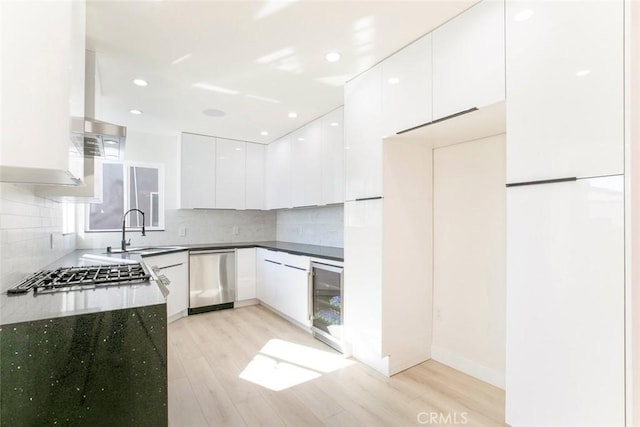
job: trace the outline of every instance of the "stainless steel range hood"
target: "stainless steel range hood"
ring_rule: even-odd
[[[96,87],[95,83],[96,71],[96,56],[95,52],[86,50],[85,53],[85,113],[83,130],[84,136],[82,151],[85,157],[96,157],[117,160],[123,160],[126,137],[126,127],[110,123],[105,122],[95,119],[95,105]]]
[[[81,118],[75,118],[72,123],[72,139],[74,143],[70,153],[70,167],[74,173],[81,176],[76,186],[42,186],[35,191],[42,196],[87,203],[94,201],[100,201],[102,197],[102,186],[99,167],[97,163],[103,160],[111,160],[120,161],[124,160],[124,153],[127,131],[126,127],[102,121],[95,119],[96,65],[96,52],[86,50],[85,55],[85,101],[84,106],[85,116]]]

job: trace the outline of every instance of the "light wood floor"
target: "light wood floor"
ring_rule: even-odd
[[[488,426],[504,425],[504,391],[433,361],[429,361],[389,378],[351,359],[346,359],[308,334],[261,306],[250,306],[186,317],[168,325],[169,424],[176,427],[281,425],[296,426],[316,425],[337,426],[471,425]]]

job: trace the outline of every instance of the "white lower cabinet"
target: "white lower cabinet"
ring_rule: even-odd
[[[388,376],[388,361],[382,354],[382,222],[383,199],[363,201],[346,201],[344,208],[345,215],[344,248],[345,263],[349,266],[344,272],[344,323],[347,334],[346,338],[350,344],[351,350],[354,357]]]
[[[143,258],[145,264],[151,269],[157,266],[158,274],[165,275],[170,282],[168,286],[169,294],[167,297],[167,317],[168,323],[187,315],[189,300],[188,251],[183,251],[174,253],[149,256]]]
[[[283,262],[278,274],[279,288],[278,309],[287,316],[297,322],[306,326],[310,326],[309,313],[309,285],[310,261],[307,257],[287,254],[283,254],[282,260]]]
[[[298,323],[304,326],[309,326],[309,281],[310,261],[308,257],[287,254],[282,252],[272,251],[258,248],[258,299],[265,304]]]
[[[242,301],[254,299],[257,297],[257,275],[256,248],[241,248],[236,250],[236,264],[237,272],[236,297],[236,301]]]
[[[277,267],[280,265],[278,259],[277,252],[259,248],[257,250],[257,274],[258,278],[257,287],[257,296],[260,301],[270,306],[275,306],[277,298],[276,292],[277,290]]]
[[[624,317],[624,184],[622,175],[543,185],[512,187],[507,190],[507,260],[506,423],[516,426],[554,425],[563,426],[625,426]]]

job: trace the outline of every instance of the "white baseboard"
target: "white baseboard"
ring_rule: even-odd
[[[441,363],[481,380],[504,390],[505,388],[505,373],[487,367],[467,358],[458,355],[445,349],[435,346],[431,346],[431,358]]]
[[[254,298],[255,299],[250,299],[239,301],[235,301],[234,304],[234,308],[244,307],[247,306],[260,304],[258,300]]]
[[[425,354],[409,359],[397,360],[392,354],[389,358],[389,376],[391,376],[411,368],[428,360],[431,359],[430,354],[426,353]]]
[[[188,310],[185,309],[185,310],[168,317],[167,319],[167,323],[171,323],[183,317],[186,317],[188,314]]]

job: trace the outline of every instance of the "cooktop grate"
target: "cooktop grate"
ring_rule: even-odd
[[[77,267],[65,267],[50,271],[40,271],[28,277],[7,291],[10,294],[24,294],[33,289],[35,293],[44,293],[71,290],[85,289],[94,287],[109,286],[144,282],[150,278],[149,274],[140,263],[135,264],[123,264]]]

